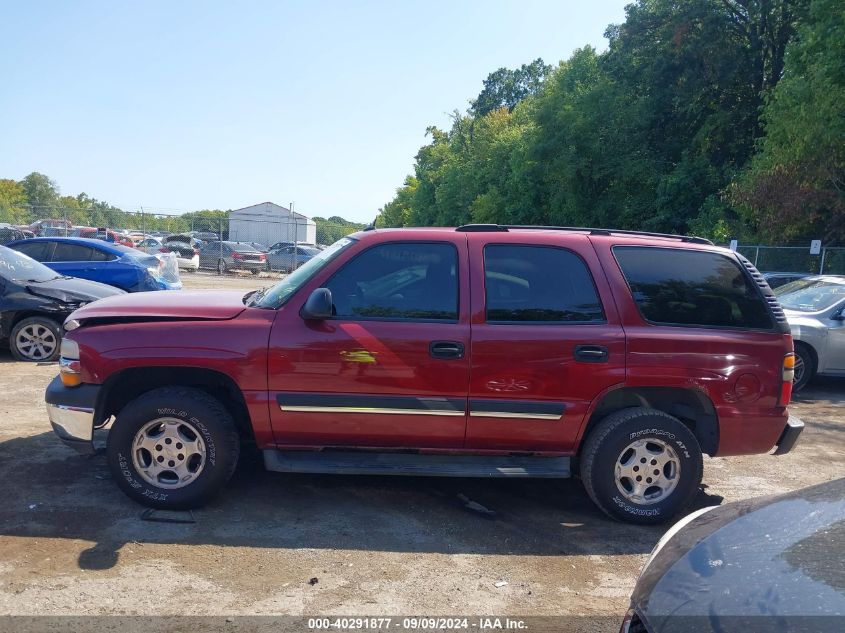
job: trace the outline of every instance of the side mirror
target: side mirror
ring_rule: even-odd
[[[843,309],[833,314],[830,318],[834,321],[841,321],[839,322],[845,321],[845,309]]]
[[[318,288],[313,291],[300,311],[300,316],[306,320],[324,320],[333,316],[333,305],[331,291],[326,288]]]

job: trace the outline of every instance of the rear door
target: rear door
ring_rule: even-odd
[[[592,400],[608,388],[625,380],[625,338],[610,292],[593,249],[586,236],[531,233],[516,236],[512,233],[469,233],[472,304],[472,359],[466,448],[566,452],[573,450],[582,420]]]
[[[280,310],[271,333],[268,357],[271,420],[278,445],[438,448],[461,448],[465,439],[470,335],[465,237],[459,233],[444,233],[441,241],[383,241],[349,250],[334,273],[321,273]],[[319,322],[303,320],[298,313],[313,288],[326,287],[332,292],[335,317]]]

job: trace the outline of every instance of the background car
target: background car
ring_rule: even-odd
[[[23,231],[16,227],[6,223],[0,223],[0,244],[6,244],[13,241],[24,239],[26,237]]]
[[[810,273],[782,272],[765,272],[767,273],[762,273],[764,278],[772,289],[777,288],[791,282],[810,276]]]
[[[270,251],[267,255],[269,269],[275,271],[290,272],[308,261],[320,252],[318,248],[307,246],[297,246],[289,245]]]
[[[25,361],[50,361],[58,358],[63,322],[68,315],[79,307],[98,299],[123,293],[123,291],[108,285],[63,276],[20,252],[0,245],[0,343],[8,345],[14,358]]]
[[[845,276],[809,276],[777,288],[774,292],[788,320],[795,347],[794,391],[801,390],[816,374],[845,376]]]
[[[77,237],[100,240],[121,245],[128,247],[134,247],[133,241],[127,236],[110,229],[105,228],[83,227],[76,227],[67,235],[71,237]]]
[[[781,495],[765,497],[700,509],[684,518],[667,531],[654,548],[641,573],[631,597],[631,606],[621,628],[621,633],[687,633],[695,631],[751,632],[756,631],[812,631],[816,633],[842,631],[845,602],[841,553],[845,548],[845,478]]]
[[[204,242],[220,241],[220,236],[216,233],[209,231],[191,231],[186,234]]]
[[[175,262],[171,265],[155,256],[124,246],[94,239],[53,237],[49,238],[37,238],[10,243],[8,246],[41,262],[58,273],[111,285],[129,292],[180,289],[182,285]]]
[[[217,242],[209,242],[201,247],[199,255],[199,264],[201,268],[216,269],[219,274],[223,274],[232,269],[250,270],[255,275],[267,268],[267,255],[260,252],[247,243],[221,241]]]
[[[175,235],[160,239],[149,237],[138,244],[137,248],[149,254],[174,253],[177,264],[180,270],[196,271],[199,266],[199,249],[203,242],[186,235]]]

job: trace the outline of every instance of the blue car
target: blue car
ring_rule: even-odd
[[[25,254],[60,274],[103,283],[131,292],[182,289],[176,265],[169,266],[157,257],[132,248],[95,239],[64,237],[43,237],[10,242],[7,246]]]

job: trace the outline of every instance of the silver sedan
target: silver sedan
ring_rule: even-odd
[[[774,291],[787,317],[795,345],[796,360],[794,379],[794,391],[800,390],[817,374],[824,375],[845,376],[845,276],[812,276],[780,286]]]

